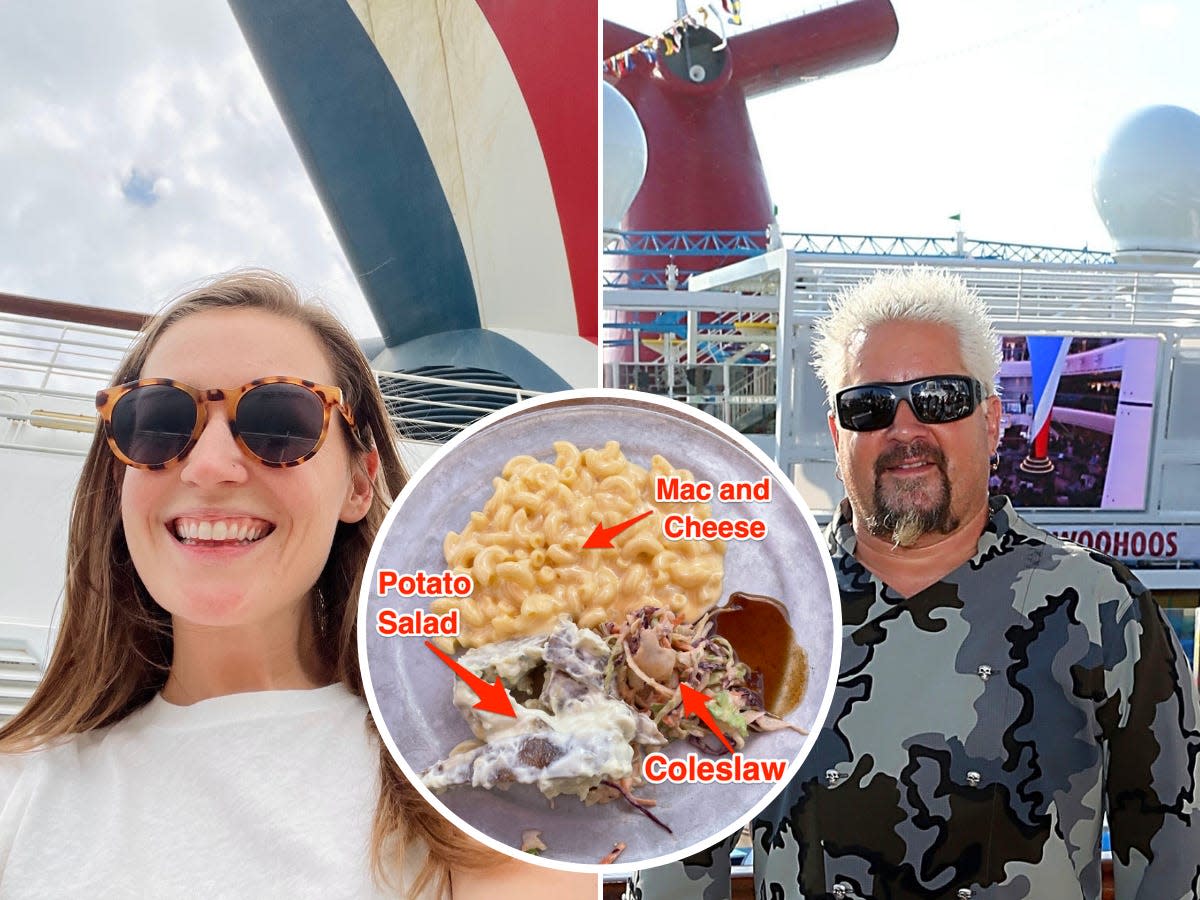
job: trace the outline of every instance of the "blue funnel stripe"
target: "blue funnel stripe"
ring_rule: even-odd
[[[474,287],[462,241],[426,145],[392,75],[347,2],[324,0],[230,0],[230,5],[296,145],[388,346],[447,330],[479,328],[480,320]]]

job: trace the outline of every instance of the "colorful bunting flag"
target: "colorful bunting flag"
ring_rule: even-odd
[[[687,29],[696,29],[708,26],[709,18],[709,9],[701,5],[695,15],[690,13],[678,19],[658,35],[646,38],[638,44],[610,57],[603,61],[602,69],[618,78],[635,67],[634,53],[640,51],[647,61],[653,64],[656,60],[660,46],[664,48],[664,55],[669,56],[681,51]],[[729,22],[736,25],[742,25],[740,13],[741,0],[721,0],[722,9],[729,14]],[[716,50],[724,47],[724,38]]]

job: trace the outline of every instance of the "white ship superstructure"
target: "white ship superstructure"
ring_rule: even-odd
[[[1165,606],[1195,607],[1200,590],[1200,421],[1192,412],[1200,381],[1200,270],[1183,266],[1041,262],[945,256],[826,254],[780,249],[689,278],[687,291],[610,289],[605,292],[609,359],[604,363],[606,385],[654,390],[698,406],[746,432],[790,475],[818,517],[828,517],[843,491],[837,481],[824,392],[809,364],[814,325],[838,291],[884,268],[917,264],[947,269],[963,277],[988,305],[1010,354],[1000,370],[1004,409],[1001,432],[1021,441],[1019,453],[1027,456],[1033,403],[1020,397],[1031,394],[1029,361],[1019,351],[1028,336],[1072,337],[1083,350],[1067,355],[1061,376],[1069,388],[1082,382],[1106,389],[1093,399],[1062,391],[1051,407],[1052,458],[1082,451],[1088,434],[1106,446],[1105,466],[1097,466],[1095,502],[1071,504],[1067,493],[1055,493],[1055,475],[1023,475],[1023,484],[1050,485],[1049,502],[1024,502],[1031,519],[1047,529],[1125,560]]]

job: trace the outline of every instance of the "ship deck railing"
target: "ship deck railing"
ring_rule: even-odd
[[[1144,505],[1135,509],[1047,508],[1031,511],[1040,525],[1086,521],[1091,526],[1139,526],[1200,528],[1200,419],[1191,414],[1191,399],[1200,387],[1200,269],[1185,265],[1116,263],[1109,256],[1080,251],[1068,261],[1031,260],[1013,251],[1008,259],[981,259],[952,255],[905,255],[901,253],[824,253],[777,249],[689,277],[686,289],[653,291],[610,287],[604,291],[604,378],[606,386],[635,387],[673,396],[709,412],[745,433],[794,479],[817,516],[828,516],[841,492],[835,477],[834,452],[826,421],[826,398],[810,366],[814,322],[827,314],[837,293],[883,269],[919,264],[949,271],[964,279],[988,307],[999,335],[1059,335],[1107,338],[1152,338],[1158,345]],[[1190,556],[1163,564],[1182,569],[1200,559]],[[846,250],[881,249],[878,241],[868,249],[844,242]],[[914,249],[898,240],[896,248]]]
[[[1109,251],[969,238],[960,232],[952,236],[864,235],[809,232],[784,232],[774,235],[769,229],[759,230],[636,230],[607,232],[604,244],[603,282],[605,287],[648,290],[685,289],[692,275],[782,248],[804,256],[891,257],[930,259],[981,260],[1097,266],[1116,263]]]
[[[136,328],[114,327],[77,321],[79,307],[21,298],[37,305],[32,313],[30,303],[6,303],[6,295],[0,295],[0,449],[84,456],[97,425],[94,404],[95,393],[107,385],[136,335]],[[375,376],[394,387],[383,391],[398,433],[406,435],[439,435],[432,443],[442,442],[496,408],[536,395],[536,391],[432,376],[379,371]],[[397,385],[417,389],[428,387],[456,390],[475,401],[408,396],[396,393]],[[63,318],[53,318],[59,308]],[[437,412],[437,420],[425,417]]]

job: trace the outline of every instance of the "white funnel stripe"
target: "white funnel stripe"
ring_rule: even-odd
[[[1058,351],[1044,389],[1038,400],[1034,413],[1030,436],[1032,438],[1038,434],[1050,416],[1058,386],[1064,366],[1071,339],[1065,336],[1060,342]]]
[[[475,0],[439,0],[412,4],[411,0],[351,0],[351,5],[394,78],[424,140],[462,239],[476,292],[483,327],[505,327],[578,334],[578,322],[557,209],[540,144],[520,88],[499,42]]]

